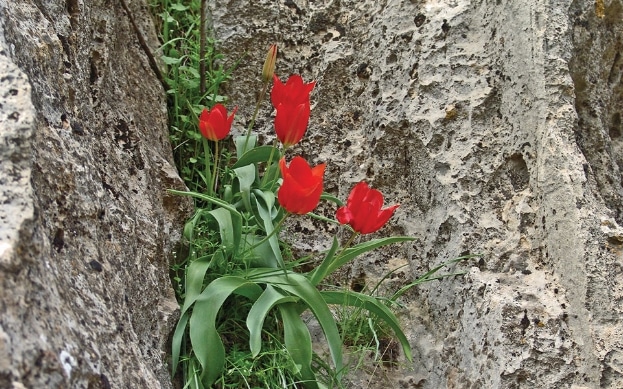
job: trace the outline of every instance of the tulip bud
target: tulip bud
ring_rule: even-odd
[[[233,193],[232,186],[230,185],[225,185],[224,187],[223,198],[226,202],[231,203],[233,198]]]
[[[265,84],[271,81],[273,77],[275,69],[275,65],[277,53],[277,45],[273,43],[270,47],[265,60],[262,71],[262,78]]]

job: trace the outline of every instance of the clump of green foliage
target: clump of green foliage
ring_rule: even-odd
[[[373,295],[377,288],[368,294],[319,285],[327,276],[359,255],[385,245],[413,240],[409,236],[375,239],[348,247],[352,240],[342,247],[336,238],[312,271],[303,274],[298,270],[310,266],[306,259],[297,260],[288,256],[289,250],[286,243],[278,239],[278,231],[286,215],[277,203],[274,191],[279,179],[275,147],[257,145],[257,137],[236,140],[221,152],[215,151],[198,130],[198,117],[202,110],[227,101],[218,91],[233,71],[220,65],[225,62],[216,51],[214,41],[201,36],[201,0],[152,0],[152,10],[160,26],[162,45],[162,58],[167,66],[165,80],[168,85],[170,136],[176,164],[190,191],[174,193],[193,197],[197,209],[184,228],[185,247],[172,271],[182,314],[173,338],[173,368],[179,372],[185,388],[254,388],[343,387],[341,378],[348,367],[342,364],[342,344],[364,353],[373,350],[376,359],[383,361],[387,347],[401,348],[408,360],[410,356],[409,344],[390,308],[406,290],[422,282],[438,278],[432,275],[445,264],[441,265],[388,298]],[[314,353],[308,327],[300,315],[308,310],[322,328],[331,358],[330,364]],[[212,160],[219,184],[215,188],[208,178]],[[342,205],[339,200],[325,193],[324,199]]]
[[[189,189],[198,191],[205,189],[200,173],[205,171],[205,163],[202,136],[197,127],[198,115],[204,107],[211,107],[215,104],[225,102],[226,97],[218,93],[222,86],[231,76],[234,67],[226,68],[222,57],[216,50],[214,40],[208,36],[204,36],[205,41],[204,56],[205,71],[203,76],[200,72],[201,59],[200,12],[201,0],[152,0],[151,8],[160,31],[161,47],[161,57],[166,66],[164,78],[169,88],[167,92],[170,129],[170,140],[173,148],[175,162],[185,183]]]

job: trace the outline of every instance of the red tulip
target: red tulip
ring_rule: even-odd
[[[305,214],[312,211],[318,204],[321,195],[323,191],[323,177],[325,168],[325,164],[321,164],[311,168],[304,158],[297,156],[291,162],[289,166],[286,166],[285,157],[280,160],[279,163],[283,181],[278,191],[278,200],[280,204],[286,211],[296,214]]]
[[[226,109],[222,104],[218,103],[209,110],[204,108],[199,118],[199,128],[202,135],[209,140],[216,141],[220,140],[226,137],[230,131],[234,116],[237,110],[236,106],[228,118]]]
[[[291,105],[283,104],[279,106],[275,117],[274,124],[277,137],[284,146],[287,147],[298,143],[302,138],[307,128],[310,114],[310,107],[309,103],[304,103],[299,105]]]
[[[305,83],[299,75],[291,75],[284,85],[275,74],[273,88],[271,94],[271,101],[277,112],[274,124],[277,137],[286,148],[297,143],[301,140],[306,130],[308,124],[310,112],[310,104],[309,95],[314,87],[316,82]]]
[[[378,230],[385,225],[392,215],[399,204],[393,205],[382,209],[384,200],[382,195],[378,190],[372,189],[366,183],[362,181],[353,188],[347,200],[347,204],[338,209],[336,215],[337,220],[342,224],[348,224],[356,231],[362,234],[366,234],[374,232]]]
[[[298,105],[304,103],[309,103],[309,96],[315,85],[315,81],[309,83],[305,83],[300,75],[294,74],[296,75],[291,75],[284,85],[276,75],[273,76],[274,84],[271,93],[271,101],[276,110],[280,104],[285,104]]]

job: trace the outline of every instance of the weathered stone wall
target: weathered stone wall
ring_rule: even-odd
[[[267,1],[219,0],[211,3],[212,21],[223,52],[232,62],[247,53],[227,90],[243,121],[250,117],[259,83],[259,69],[269,43],[277,42],[280,48],[277,70],[282,79],[297,71],[307,80],[318,79],[307,138],[295,149],[316,162],[328,162],[328,190],[345,198],[353,183],[365,179],[402,205],[388,233],[406,233],[420,238],[414,245],[361,260],[352,270],[352,276],[380,274],[408,261],[411,271],[392,281],[397,287],[434,265],[464,253],[484,253],[483,260],[459,267],[470,271],[465,277],[430,283],[405,296],[408,309],[403,318],[417,358],[413,365],[372,381],[372,387],[382,387],[388,379],[399,387],[438,388],[599,388],[623,387],[623,346],[621,261],[623,210],[620,168],[623,158],[621,142],[623,7],[621,0],[568,0],[547,2],[532,0],[373,0]],[[267,107],[258,123],[268,138],[271,134],[270,112]],[[294,231],[314,228],[304,225]]]
[[[167,130],[164,90],[152,70],[129,15],[153,51],[159,47],[147,4],[143,1],[127,0],[128,14],[122,5],[127,1],[29,0],[12,1],[0,0],[0,190],[2,202],[0,209],[0,388],[170,388],[167,339],[176,319],[177,305],[168,276],[171,253],[189,209],[189,203],[166,194],[166,188],[183,188],[173,165]]]

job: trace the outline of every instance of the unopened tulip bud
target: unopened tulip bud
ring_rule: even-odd
[[[262,78],[265,83],[270,82],[273,78],[277,53],[277,45],[273,43],[270,47],[265,60],[262,71]]]

